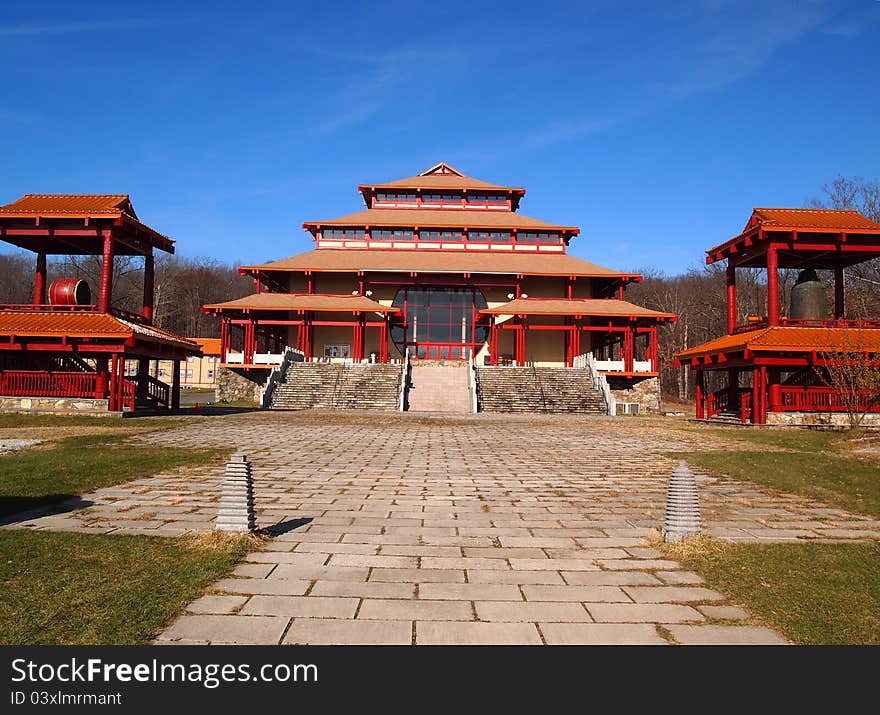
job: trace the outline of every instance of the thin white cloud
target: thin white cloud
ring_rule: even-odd
[[[154,24],[152,20],[125,20],[85,22],[77,22],[41,25],[12,25],[0,26],[0,36],[22,36],[93,33],[116,31],[130,29],[147,25]]]

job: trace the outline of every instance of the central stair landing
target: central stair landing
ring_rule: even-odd
[[[464,362],[459,365],[455,364],[421,364],[412,366],[408,395],[408,411],[415,412],[471,413],[471,400],[468,375],[470,369],[469,364]]]

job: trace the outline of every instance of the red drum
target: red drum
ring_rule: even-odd
[[[89,285],[86,281],[75,278],[62,278],[52,282],[49,289],[49,302],[53,305],[87,305],[91,303],[91,291]]]

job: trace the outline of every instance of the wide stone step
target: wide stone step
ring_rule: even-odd
[[[568,368],[494,367],[479,367],[476,371],[480,411],[489,412],[532,412],[605,414],[606,410],[603,395],[593,388],[589,371]]]

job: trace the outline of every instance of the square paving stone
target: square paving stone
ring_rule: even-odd
[[[186,611],[198,614],[224,614],[233,613],[247,601],[247,596],[213,595],[205,595],[188,604]]]
[[[616,624],[600,623],[578,624],[539,623],[541,630],[548,645],[666,645],[667,641],[658,634],[655,626],[650,624],[628,624],[624,623]]]
[[[264,615],[333,618],[354,618],[359,600],[355,598],[307,596],[280,596],[256,595],[251,598],[239,612],[244,615]]]
[[[430,645],[541,645],[542,641],[536,627],[530,623],[495,623],[473,622],[420,622],[416,622],[416,643]]]
[[[691,626],[669,625],[668,629],[676,641],[684,645],[788,645],[788,641],[775,632],[768,628],[748,626],[729,626],[713,625]]]
[[[596,622],[624,623],[642,623],[646,622],[661,623],[675,623],[706,620],[702,614],[690,606],[674,604],[596,603],[586,603],[586,608]]]
[[[569,623],[588,622],[592,620],[580,603],[520,602],[476,601],[475,606],[479,620],[498,622],[564,622]]]
[[[171,641],[179,639],[195,641],[207,641],[220,644],[277,644],[289,622],[288,617],[228,615],[185,615],[180,618],[161,634],[160,640]]]
[[[295,618],[282,642],[286,644],[321,645],[410,645],[412,641],[412,621],[316,619]]]

